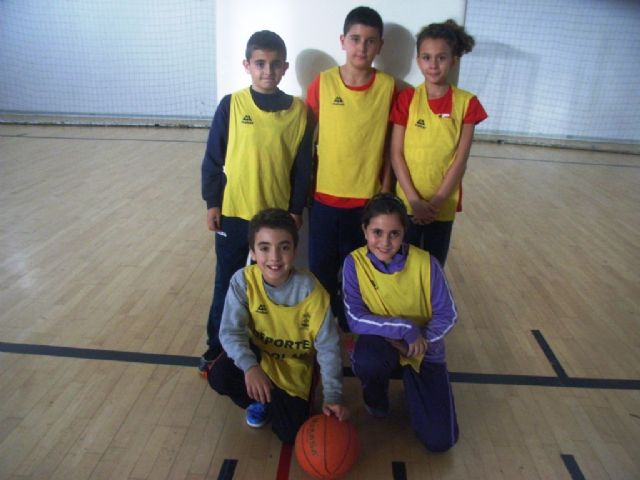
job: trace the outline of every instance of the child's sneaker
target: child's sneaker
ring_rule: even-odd
[[[372,416],[376,418],[384,418],[388,416],[389,414],[389,408],[370,407],[370,406],[365,403],[364,404],[365,408],[368,413]]]
[[[222,348],[216,349],[209,349],[200,357],[198,367],[201,376],[206,379],[208,377],[208,373],[213,365],[222,353]]]
[[[267,423],[268,419],[269,413],[268,405],[259,402],[255,402],[250,405],[246,410],[246,423],[251,427],[255,428],[259,428],[263,426]]]

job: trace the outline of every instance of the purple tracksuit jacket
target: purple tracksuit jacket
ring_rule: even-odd
[[[376,315],[371,312],[363,300],[359,285],[353,257],[349,254],[345,259],[343,267],[343,296],[347,321],[352,332],[358,334],[376,335],[392,339],[402,339],[409,343],[414,342],[420,333],[428,340],[428,346],[425,361],[437,363],[445,363],[445,348],[443,339],[457,321],[457,310],[441,266],[435,257],[431,256],[431,292],[423,292],[429,295],[432,307],[432,318],[422,330],[409,320],[398,317],[389,317]],[[386,264],[375,257],[372,253],[368,252],[367,256],[377,270],[383,273],[392,274],[403,269],[407,259],[408,245],[404,243],[399,252],[395,255],[390,263]]]

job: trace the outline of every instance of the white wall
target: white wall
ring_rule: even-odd
[[[284,39],[288,49],[288,59],[291,65],[281,84],[281,88],[288,93],[303,96],[306,92],[306,88],[315,75],[325,68],[344,63],[344,54],[338,41],[342,31],[345,17],[352,8],[363,4],[375,9],[381,16],[385,25],[385,45],[375,65],[391,74],[412,84],[422,81],[420,73],[415,64],[415,34],[426,24],[451,18],[463,23],[464,18],[465,0],[453,0],[445,2],[437,0],[376,0],[364,2],[348,0],[324,0],[317,2],[290,0],[267,1],[261,0],[238,0],[230,1],[218,0],[216,16],[220,21],[217,27],[217,98],[248,85],[250,80],[242,65],[247,41],[253,32],[265,29],[275,31]]]

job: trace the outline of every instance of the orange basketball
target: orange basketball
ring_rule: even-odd
[[[315,478],[323,480],[334,480],[345,474],[356,462],[359,452],[359,440],[354,426],[348,421],[339,421],[336,417],[320,414],[311,417],[302,425],[297,434],[295,442],[295,452],[298,462],[304,471]]]

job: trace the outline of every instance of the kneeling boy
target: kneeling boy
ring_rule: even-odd
[[[283,443],[292,444],[299,428],[309,416],[313,370],[316,358],[320,368],[324,396],[323,413],[345,420],[349,412],[342,404],[342,367],[337,326],[331,313],[329,295],[311,273],[294,269],[298,233],[296,225],[290,214],[280,209],[268,209],[260,212],[249,223],[249,241],[251,257],[257,263],[240,270],[233,275],[226,298],[220,328],[220,338],[224,351],[220,359],[212,365],[208,377],[210,386],[220,394],[229,396],[235,404],[246,410],[246,421],[249,426],[260,427],[271,417],[273,430]]]

